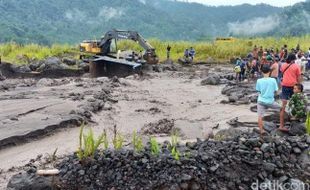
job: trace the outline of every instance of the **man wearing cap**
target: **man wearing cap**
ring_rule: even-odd
[[[282,86],[281,101],[282,99],[282,108],[280,114],[280,126],[279,130],[284,131],[288,131],[288,129],[284,127],[284,122],[285,108],[287,104],[287,101],[290,99],[294,92],[293,93],[293,88],[295,84],[299,84],[301,81],[301,72],[300,67],[296,64],[295,63],[296,58],[295,54],[289,54],[287,60],[286,58],[286,63],[283,64],[280,69],[282,73],[283,77],[281,84]]]

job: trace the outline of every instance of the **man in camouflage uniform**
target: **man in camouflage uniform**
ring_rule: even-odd
[[[305,119],[307,116],[307,102],[308,104],[307,98],[303,93],[303,85],[301,84],[298,84],[294,85],[294,90],[293,88],[294,93],[291,98],[288,105],[290,114],[292,117],[292,119]]]

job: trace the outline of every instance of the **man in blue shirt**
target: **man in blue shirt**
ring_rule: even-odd
[[[187,48],[184,52],[184,57],[187,58],[189,57],[189,50]]]
[[[190,55],[192,62],[194,59],[195,53],[196,53],[194,48],[192,47],[190,47],[189,53],[189,57]]]
[[[266,64],[262,66],[261,70],[264,76],[263,78],[257,80],[256,86],[256,90],[259,92],[259,96],[257,102],[258,123],[260,130],[262,136],[265,132],[263,128],[263,118],[265,113],[268,108],[280,111],[281,106],[275,102],[274,96],[275,94],[278,90],[278,85],[275,79],[269,77],[270,75],[270,66]]]

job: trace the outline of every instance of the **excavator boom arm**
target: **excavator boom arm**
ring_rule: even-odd
[[[114,30],[107,32],[103,38],[102,38],[100,43],[99,46],[101,48],[105,47],[107,43],[109,45],[110,40],[114,39],[118,40],[123,39],[132,40],[137,42],[146,50],[154,50],[154,49],[139,33],[135,31],[129,31],[117,30]]]

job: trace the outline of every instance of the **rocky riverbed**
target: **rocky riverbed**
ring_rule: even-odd
[[[301,187],[306,187],[310,176],[310,161],[309,156],[310,136],[290,137],[266,137],[262,138],[255,134],[244,133],[234,138],[226,138],[219,140],[208,140],[195,142],[176,146],[180,153],[180,158],[176,159],[172,156],[169,148],[170,142],[164,142],[158,156],[151,153],[149,145],[141,152],[136,152],[131,150],[125,149],[117,151],[107,150],[101,152],[97,152],[94,157],[85,162],[80,162],[74,153],[68,156],[55,166],[60,170],[60,174],[53,180],[43,177],[36,177],[37,166],[30,164],[26,173],[15,175],[8,184],[8,188],[17,189],[25,189],[22,187],[28,187],[28,189],[34,189],[45,186],[48,189],[88,189],[207,189],[250,189],[260,184],[276,184]]]
[[[205,189],[245,189],[256,179],[262,182],[275,179],[290,182],[298,180],[307,184],[308,166],[295,161],[285,160],[284,157],[300,159],[310,157],[303,152],[309,151],[308,136],[289,137],[285,134],[260,140],[255,131],[257,118],[256,113],[249,110],[255,105],[254,83],[234,83],[230,67],[203,65],[182,66],[169,63],[156,66],[142,76],[134,75],[123,78],[102,78],[92,79],[81,73],[64,78],[54,74],[17,75],[15,71],[5,72],[5,80],[0,82],[0,121],[1,125],[0,166],[0,188],[6,187],[11,176],[19,172],[26,171],[26,174],[17,175],[11,181],[9,187],[17,189],[19,184],[26,181],[42,180],[46,185],[46,178],[34,176],[37,169],[45,168],[50,155],[56,150],[58,159],[53,166],[61,170],[57,183],[49,180],[65,189],[76,189],[77,185],[86,189],[125,189]],[[78,146],[79,130],[78,126],[85,122],[97,135],[106,129],[110,135],[115,125],[125,139],[123,150],[114,152],[112,146],[106,151],[100,152],[86,165],[82,165],[72,153],[76,151]],[[171,131],[178,131],[180,138],[180,144],[178,148],[182,154],[179,161],[172,158],[167,148]],[[146,150],[139,153],[131,151],[131,136],[135,130],[142,135]],[[158,158],[150,155],[147,144],[150,135],[154,137],[164,145]],[[286,152],[277,149],[283,141]],[[265,171],[270,166],[274,166],[274,171]],[[277,165],[276,161],[281,161],[283,167]],[[236,101],[232,101],[231,95],[237,97]],[[268,121],[275,121],[271,114]],[[50,74],[53,70],[46,68]],[[267,144],[270,149],[264,149]],[[113,136],[109,136],[110,143]],[[306,174],[299,174],[303,170]]]

